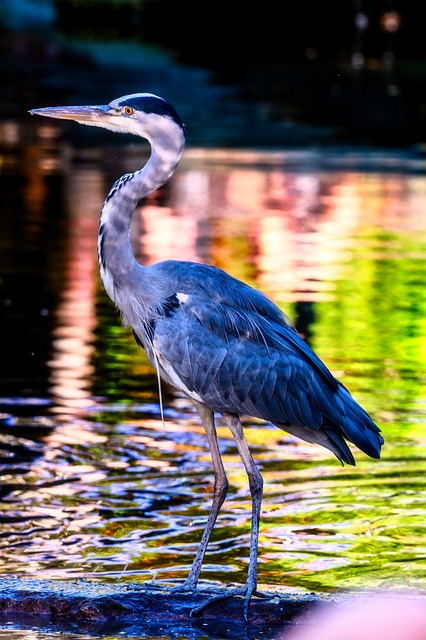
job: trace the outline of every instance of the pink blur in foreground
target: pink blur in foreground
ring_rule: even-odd
[[[405,596],[397,597],[384,595],[352,601],[340,606],[324,608],[312,622],[303,625],[303,617],[300,625],[281,636],[276,640],[426,640],[426,597]]]

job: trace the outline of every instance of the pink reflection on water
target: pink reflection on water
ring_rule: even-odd
[[[150,204],[138,208],[134,215],[133,226],[133,249],[139,259],[146,257],[147,264],[171,258],[199,261],[200,257],[196,254],[196,243],[197,233],[196,222],[192,216],[187,214],[182,215],[172,207],[160,207]]]
[[[103,199],[104,189],[101,171],[95,169],[74,171],[68,176],[66,192],[66,206],[69,217],[69,234],[65,248],[67,255],[65,276],[61,299],[56,311],[57,324],[53,331],[53,356],[49,363],[51,368],[50,389],[56,400],[53,411],[63,418],[72,417],[93,405],[90,389],[94,371],[92,363],[94,330],[96,325],[95,308],[95,296],[97,284],[97,231],[99,216],[99,204]]]

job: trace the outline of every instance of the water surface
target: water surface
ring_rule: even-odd
[[[343,467],[327,450],[298,441],[273,426],[246,418],[246,436],[265,480],[259,555],[259,584],[269,589],[323,591],[366,588],[426,589],[425,471],[426,467],[426,195],[425,162],[421,153],[344,149],[283,150],[274,152],[213,150],[189,148],[175,178],[137,209],[131,234],[136,256],[145,264],[171,257],[208,262],[265,291],[292,319],[313,348],[381,426],[386,442],[380,462],[355,451],[357,467]],[[164,424],[161,419],[156,376],[103,291],[96,265],[96,238],[99,214],[106,191],[118,176],[143,164],[147,147],[140,145],[91,147],[62,141],[56,125],[37,124],[32,138],[21,132],[11,139],[3,125],[3,151],[0,257],[4,352],[1,367],[1,490],[0,538],[1,574],[56,579],[84,578],[108,581],[182,580],[186,577],[206,520],[213,484],[212,466],[201,424],[188,399],[164,387]],[[250,498],[245,474],[231,435],[218,417],[220,445],[230,483],[230,494],[219,516],[201,577],[210,583],[244,583],[248,560]]]

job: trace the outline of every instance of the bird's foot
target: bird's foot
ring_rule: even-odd
[[[166,592],[170,593],[193,592],[197,591],[197,585],[191,582],[186,581],[181,584],[175,585],[170,584],[167,580],[163,581],[158,581],[154,579],[153,580],[145,582],[139,588],[147,589],[168,591]]]
[[[171,591],[175,589],[178,590],[181,588],[181,584],[175,587],[167,579],[163,579],[157,580],[155,575],[151,580],[145,582],[140,584],[138,588],[144,589],[148,589],[160,591]]]
[[[252,596],[264,598],[270,597],[270,595],[257,591],[256,588],[246,584],[244,587],[240,587],[222,590],[214,592],[209,596],[207,601],[191,610],[190,617],[194,617],[198,613],[204,610],[211,603],[236,596],[240,597],[244,597],[244,605],[243,612],[245,621],[248,622],[248,612],[250,600]]]
[[[212,603],[229,598],[236,597],[244,597],[244,602],[243,613],[245,621],[248,622],[248,616],[249,604],[252,596],[260,598],[270,598],[272,594],[257,591],[256,587],[248,584],[242,587],[229,588],[207,589],[201,589],[197,587],[197,583],[186,579],[183,583],[173,586],[153,580],[154,581],[144,583],[139,587],[155,590],[164,590],[171,594],[178,593],[192,593],[197,592],[201,595],[206,596],[206,600],[201,604],[193,608],[190,612],[190,618],[194,617]]]
[[[197,584],[187,580],[186,579],[183,583],[169,588],[170,593],[191,592],[195,592],[197,589]]]

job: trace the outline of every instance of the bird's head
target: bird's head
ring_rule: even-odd
[[[99,127],[122,133],[128,133],[144,137],[152,143],[160,144],[171,136],[181,137],[183,142],[185,135],[185,129],[181,119],[173,107],[168,101],[149,93],[135,93],[118,98],[106,105],[99,105],[68,107],[66,106],[41,108],[30,110],[31,114],[60,119],[73,120],[81,124]]]

